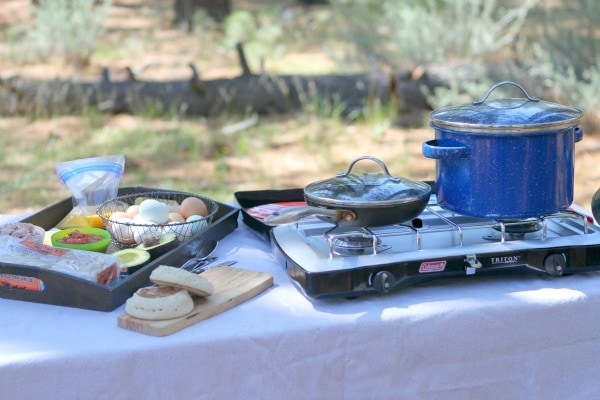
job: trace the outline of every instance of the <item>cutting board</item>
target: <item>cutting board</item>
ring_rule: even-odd
[[[273,278],[271,274],[223,265],[217,265],[200,274],[213,284],[214,290],[213,295],[206,297],[194,297],[194,308],[189,314],[178,318],[160,321],[152,321],[133,317],[123,312],[118,318],[118,326],[122,328],[145,334],[156,336],[166,336],[201,321],[223,312],[246,301],[271,287],[273,283]]]

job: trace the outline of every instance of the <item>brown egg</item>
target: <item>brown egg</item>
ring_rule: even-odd
[[[169,213],[174,213],[181,214],[181,208],[179,204],[170,204],[169,207]]]
[[[192,215],[199,215],[204,217],[208,215],[208,209],[205,203],[200,199],[196,197],[187,197],[182,201],[180,206],[181,210],[181,215],[186,219]]]
[[[168,221],[171,222],[177,222],[181,223],[185,222],[185,218],[179,213],[171,212],[168,215]]]

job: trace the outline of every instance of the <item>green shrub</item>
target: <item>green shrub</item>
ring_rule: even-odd
[[[104,24],[113,0],[52,0],[40,2],[38,6],[32,6],[32,13],[36,22],[33,27],[20,27],[19,30],[22,34],[21,39],[16,42],[13,51],[15,58],[24,61],[34,61],[47,60],[54,57],[60,57],[68,64],[79,66],[84,66],[88,64],[92,55],[96,48],[97,41],[104,32]]]
[[[371,0],[332,0],[332,18],[337,36],[342,41],[354,44],[357,50],[357,54],[352,61],[394,68],[412,67],[416,65],[463,60],[484,60],[512,45],[524,24],[529,13],[539,0],[527,0],[516,6],[505,6],[506,2],[498,0],[423,0],[419,1]]]

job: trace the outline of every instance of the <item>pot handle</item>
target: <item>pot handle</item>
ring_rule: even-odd
[[[539,98],[534,96],[530,96],[524,88],[520,85],[514,82],[510,81],[503,81],[493,85],[481,99],[473,101],[473,105],[478,105],[484,103],[492,92],[493,91],[500,86],[505,85],[512,85],[520,89],[529,101],[539,101]]]
[[[391,175],[387,167],[384,162],[377,158],[372,156],[361,156],[352,161],[346,173],[340,173],[336,175],[337,178],[341,178],[350,175],[351,172],[354,166],[358,161],[365,160],[370,160],[378,164],[383,170],[385,174],[391,181],[396,182],[400,181],[402,179],[396,176]]]
[[[287,207],[275,212],[264,219],[263,222],[267,225],[272,226],[283,225],[297,222],[307,218],[317,216],[325,218],[335,223],[342,221],[350,222],[357,219],[357,215],[353,210],[331,209],[309,206],[297,206],[293,207]]]
[[[422,152],[425,157],[436,159],[467,159],[470,155],[470,149],[459,142],[438,140],[430,140],[422,144]]]
[[[574,141],[577,142],[581,141],[583,137],[583,131],[581,127],[580,126],[576,126],[574,130]]]

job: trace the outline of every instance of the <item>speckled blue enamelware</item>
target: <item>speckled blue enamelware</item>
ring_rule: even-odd
[[[423,155],[436,160],[436,193],[438,202],[443,208],[467,215],[505,220],[512,219],[522,219],[552,214],[567,209],[573,201],[574,181],[574,144],[582,139],[582,131],[578,123],[583,113],[578,109],[541,101],[528,95],[522,87],[512,82],[500,82],[492,87],[482,100],[477,100],[471,105],[448,108],[431,113],[431,125],[435,131],[435,139],[423,143]],[[521,89],[527,98],[486,101],[490,93],[499,85],[511,84]]]

